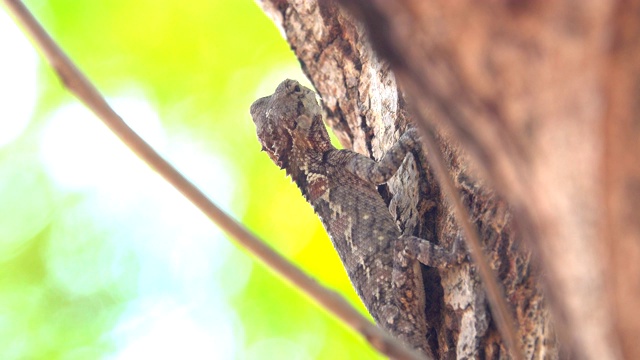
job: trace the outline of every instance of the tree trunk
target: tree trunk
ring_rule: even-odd
[[[637,113],[640,66],[640,6],[635,2],[560,1],[550,2],[439,2],[419,0],[377,1],[341,0],[353,13],[339,9],[334,1],[261,0],[260,4],[279,26],[323,100],[328,122],[343,145],[378,160],[411,122],[426,121],[438,130],[438,141],[456,185],[481,236],[485,252],[501,283],[517,323],[526,358],[640,358],[640,345],[634,338],[640,332],[639,291],[640,217],[634,205],[640,204],[640,140]],[[428,297],[428,335],[437,358],[508,358],[506,349],[489,312],[485,292],[474,265],[468,263],[442,271],[424,267],[424,284]],[[404,232],[423,237],[430,232],[447,248],[462,232],[423,155],[409,157],[394,179],[380,189]],[[410,117],[408,104],[417,111]]]

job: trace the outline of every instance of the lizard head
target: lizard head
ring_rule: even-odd
[[[322,120],[322,111],[317,102],[313,91],[301,85],[296,80],[285,80],[277,88],[274,94],[258,99],[251,105],[250,112],[256,127],[258,137],[262,145],[262,149],[266,151],[272,160],[281,168],[288,169],[291,162],[299,162],[306,151],[325,151],[331,146],[330,141]]]

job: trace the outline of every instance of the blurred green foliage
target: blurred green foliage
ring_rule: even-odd
[[[19,109],[31,108],[18,135],[0,144],[0,359],[189,358],[246,359],[347,359],[379,357],[356,335],[352,333],[226,239],[197,211],[118,143],[109,133],[64,90],[52,71],[30,51],[9,42],[8,17],[0,13],[0,47],[5,47],[0,64],[0,90],[0,140],[10,124],[19,124]],[[249,0],[182,1],[154,0],[122,1],[32,0],[25,2],[53,36],[132,125],[229,212],[326,285],[337,289],[364,312],[320,223],[288,178],[260,150],[248,112],[252,100],[271,93],[284,77],[303,79],[296,59],[272,22]],[[37,72],[32,89],[27,76]],[[14,90],[25,84],[25,92]],[[29,104],[29,95],[38,100]]]

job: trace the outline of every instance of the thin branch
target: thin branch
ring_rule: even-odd
[[[37,47],[55,70],[67,89],[78,98],[102,120],[130,149],[178,190],[223,230],[236,240],[239,245],[250,252],[272,270],[290,282],[343,322],[354,331],[358,332],[375,348],[381,353],[395,359],[424,359],[415,351],[409,349],[377,327],[346,302],[339,294],[321,285],[275,251],[220,209],[140,137],[113,110],[91,82],[86,78],[41,26],[20,0],[2,0],[7,10],[31,37]]]
[[[433,167],[439,183],[453,207],[456,218],[462,228],[474,263],[478,268],[489,298],[489,303],[497,325],[512,356],[517,360],[523,360],[521,343],[517,336],[514,319],[505,300],[504,293],[487,261],[475,226],[471,224],[469,212],[463,205],[459,194],[447,170],[443,156],[437,144],[433,128],[429,124],[421,113],[419,125],[422,131],[428,158]],[[414,110],[414,114],[419,112]]]

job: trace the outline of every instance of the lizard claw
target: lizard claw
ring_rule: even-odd
[[[459,264],[467,260],[468,253],[467,253],[465,245],[465,242],[462,236],[457,236],[454,242],[452,250],[452,259],[454,263]]]

